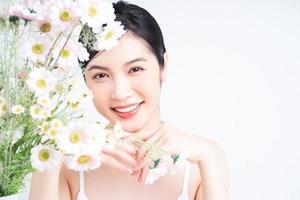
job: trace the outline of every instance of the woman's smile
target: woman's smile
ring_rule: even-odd
[[[111,108],[111,110],[113,110],[118,116],[119,117],[123,119],[127,119],[132,117],[137,114],[141,107],[144,102],[145,101],[137,103],[136,103],[123,106],[116,106]]]

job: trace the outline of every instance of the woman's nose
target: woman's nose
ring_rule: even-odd
[[[130,96],[132,91],[132,89],[129,80],[124,77],[120,77],[116,79],[115,78],[112,90],[110,95],[111,99],[118,100],[124,100]]]

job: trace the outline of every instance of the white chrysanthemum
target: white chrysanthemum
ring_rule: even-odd
[[[38,96],[37,102],[38,104],[44,107],[48,107],[50,104],[50,99],[48,95],[44,95],[39,97]]]
[[[47,134],[49,129],[50,129],[51,125],[49,122],[45,121],[39,126],[39,127],[41,131],[40,133],[43,134]]]
[[[166,166],[162,164],[155,168],[149,170],[149,172],[148,176],[147,176],[145,181],[145,185],[149,184],[153,184],[154,182],[154,181],[158,180],[158,179],[166,174],[168,170],[167,170]]]
[[[61,155],[58,151],[53,148],[49,146],[43,145],[38,145],[31,150],[31,163],[33,167],[39,171],[51,170],[52,169],[58,165],[60,161]]]
[[[97,41],[95,45],[95,46],[97,49],[98,50],[108,50],[117,45],[119,37],[120,39],[126,31],[125,32],[124,27],[125,26],[121,25],[121,22],[115,21],[110,23],[104,28],[104,31],[99,34],[96,35]]]
[[[25,108],[21,105],[16,105],[12,106],[11,110],[13,114],[19,115],[25,112]]]
[[[49,117],[46,114],[46,112],[41,106],[36,104],[37,105],[32,105],[30,108],[30,114],[33,119],[41,120],[47,118],[45,117]]]
[[[60,129],[54,127],[50,127],[47,132],[47,135],[49,139],[54,139],[58,137],[59,135]]]
[[[73,122],[68,125],[65,129],[64,128],[60,137],[57,137],[57,142],[61,149],[66,153],[70,153],[72,154],[80,152],[83,150],[87,151],[88,150],[92,152],[99,153],[104,143],[104,131],[103,127],[95,123],[89,123],[83,122],[79,121],[81,122]]]
[[[106,1],[92,0],[79,0],[79,7],[81,11],[81,21],[84,25],[86,22],[88,26],[93,28],[93,30],[97,29],[102,27],[102,24],[105,24],[114,20],[115,18],[114,9],[111,3]]]
[[[71,0],[66,0],[62,1],[60,0],[56,0],[54,4],[51,6],[50,11],[50,17],[52,20],[55,26],[58,26],[61,31],[66,31],[71,28],[74,23],[79,17],[79,13],[78,4],[75,2]]]
[[[28,77],[27,83],[32,91],[34,91],[37,96],[41,96],[47,94],[55,88],[56,79],[51,73],[51,72],[43,68],[34,68],[30,73]]]
[[[57,119],[53,119],[51,122],[51,127],[53,127],[59,129],[63,127],[63,124],[61,120]]]
[[[62,125],[63,125],[61,121],[57,119],[55,119],[51,121],[50,126],[46,132],[46,136],[47,135],[49,139],[55,139],[61,135],[62,127],[63,129]]]
[[[33,32],[38,32],[44,35],[48,36],[48,37],[52,42],[57,37],[59,33],[59,29],[55,26],[53,22],[49,17],[49,16],[45,14],[47,14],[46,10],[44,15],[42,15],[40,19],[33,21],[31,28]]]
[[[83,152],[78,154],[68,156],[65,160],[65,163],[68,168],[77,171],[83,171],[92,170],[98,168],[101,164],[101,158],[98,153]]]
[[[41,63],[45,62],[45,60],[49,51],[50,51],[51,45],[51,41],[44,38],[39,35],[34,34],[27,38],[29,38],[29,39],[24,41],[25,43],[23,47],[24,57],[29,59],[33,62],[35,63],[39,62]]]
[[[93,137],[94,133],[90,130],[90,128],[87,124],[79,122],[71,122],[64,130],[63,128],[62,134],[58,139],[57,137],[57,141],[62,150],[67,153],[72,153],[81,151],[83,149],[89,148],[89,146],[93,145]]]
[[[30,24],[32,31],[35,32],[42,33],[44,37],[44,35],[49,36],[49,38],[54,39],[55,36],[56,38],[59,32],[58,28],[54,25],[53,21],[50,19],[49,14],[49,8],[51,5],[52,4],[51,1],[44,1],[42,5],[39,1],[34,0],[30,0],[33,1],[27,4],[29,4],[28,7],[29,7],[35,11],[38,15],[38,18],[31,23]]]
[[[63,40],[55,49],[55,57],[59,57],[58,61],[58,65],[59,69],[62,74],[67,74],[73,67],[78,66],[78,56],[77,54],[79,50],[79,46],[77,43],[79,42],[74,42],[73,40],[69,40],[67,44],[65,46],[65,40]]]

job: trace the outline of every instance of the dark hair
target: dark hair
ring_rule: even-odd
[[[149,46],[149,48],[156,57],[160,67],[163,68],[165,62],[163,55],[166,51],[165,47],[162,33],[160,28],[157,22],[151,14],[147,11],[139,6],[122,1],[117,2],[112,4],[114,8],[116,17],[116,21],[120,21],[126,30],[131,32],[137,36],[143,39]],[[99,52],[91,49],[87,49],[90,55],[90,60]],[[85,63],[83,63],[84,67],[88,64],[89,60]]]

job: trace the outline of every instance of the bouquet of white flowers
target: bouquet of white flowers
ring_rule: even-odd
[[[18,0],[1,2],[0,7],[0,178],[0,197],[18,193],[23,184],[24,177],[36,170],[42,171],[51,169],[58,165],[63,160],[68,168],[75,170],[88,170],[97,168],[101,165],[100,150],[105,141],[104,132],[104,127],[102,123],[89,120],[82,106],[84,102],[91,100],[93,94],[86,88],[82,88],[84,84],[78,84],[78,78],[82,78],[82,70],[80,65],[89,59],[88,48],[98,51],[107,50],[115,46],[125,32],[124,27],[116,21],[113,7],[111,3],[101,0]],[[167,173],[162,164],[163,159],[154,160],[150,167],[151,171],[146,183],[152,183],[159,177]],[[137,142],[147,148],[153,149],[153,145],[141,140],[137,136]],[[111,132],[117,134],[123,131],[121,127],[115,126]],[[178,155],[171,156],[175,164],[178,159]],[[156,147],[156,152],[166,153]]]
[[[79,63],[88,60],[89,56],[86,47],[92,47],[96,50],[106,50],[116,45],[118,40],[125,32],[120,24],[115,21],[114,9],[111,3],[100,0],[71,0],[57,1],[53,0],[35,1],[28,0],[19,2],[9,1],[1,2],[0,9],[0,152],[0,197],[17,193],[22,185],[24,177],[35,169],[42,171],[52,169],[63,159],[70,169],[79,170],[93,169],[99,166],[101,162],[99,155],[103,141],[103,125],[85,119],[82,104],[87,100],[91,99],[92,95],[90,91],[77,84],[76,77],[83,75]]]

